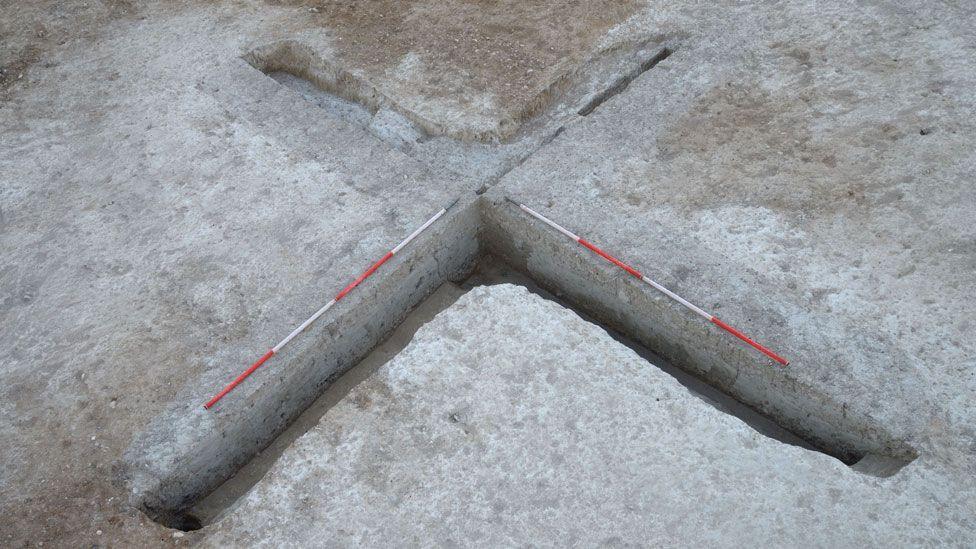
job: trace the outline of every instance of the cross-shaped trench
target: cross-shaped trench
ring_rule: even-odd
[[[128,451],[125,463],[133,502],[159,522],[190,530],[209,518],[253,483],[258,463],[234,480],[235,474],[278,437],[332,385],[383,343],[414,309],[444,284],[476,285],[493,281],[501,274],[571,307],[647,356],[660,357],[680,380],[766,435],[831,455],[865,474],[889,476],[914,459],[918,453],[871,418],[856,415],[830,395],[796,379],[789,370],[774,368],[757,354],[645,286],[636,282],[512,206],[494,191],[462,197],[460,204],[347,300],[276,359],[274,367],[261,369],[211,412],[204,411],[196,401],[178,404],[152,425]],[[279,448],[296,435],[293,431],[278,443]],[[201,403],[207,387],[201,384]],[[789,368],[804,368],[802,361]]]

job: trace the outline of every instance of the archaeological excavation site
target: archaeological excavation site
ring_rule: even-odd
[[[457,0],[0,1],[0,547],[976,547],[976,183],[976,4],[964,1]]]

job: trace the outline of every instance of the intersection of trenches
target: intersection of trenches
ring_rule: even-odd
[[[722,399],[715,403],[668,374],[660,358],[639,353],[572,310],[514,283],[509,277],[489,286],[476,285],[468,290],[442,287],[433,300],[451,302],[412,335],[412,340],[318,418],[287,448],[251,490],[205,530],[204,546],[250,545],[269,539],[288,544],[416,544],[508,546],[516,540],[544,540],[553,545],[629,545],[651,540],[679,540],[688,545],[834,545],[882,540],[896,546],[920,537],[950,539],[961,533],[948,522],[963,516],[963,507],[931,508],[952,482],[909,468],[890,479],[862,474],[821,453],[786,443],[775,432],[764,435],[753,425],[722,411]],[[481,271],[473,285],[490,280],[492,273]],[[775,508],[775,527],[765,518]]]
[[[775,423],[780,429],[866,474],[889,477],[917,457],[917,450],[850,403],[840,401],[804,377],[804,372],[824,356],[819,351],[793,345],[785,332],[757,327],[756,337],[775,345],[793,361],[787,369],[778,367],[648,287],[621,275],[619,271],[515,208],[494,191],[466,197],[426,233],[321,320],[209,412],[200,405],[215,388],[205,383],[191,383],[169,410],[157,418],[125,454],[132,503],[163,524],[190,529],[200,526],[191,509],[278,437],[329,385],[377,347],[417,305],[444,283],[462,281],[479,266],[482,271],[499,260],[562,301],[636,345],[648,350]],[[230,376],[237,364],[220,367]]]

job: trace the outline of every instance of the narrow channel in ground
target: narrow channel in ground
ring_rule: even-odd
[[[473,274],[461,284],[445,283],[411,312],[389,337],[371,351],[367,357],[340,377],[280,435],[265,449],[213,492],[194,506],[189,514],[203,525],[213,523],[232,508],[272,467],[285,450],[296,440],[319,423],[320,419],[355,387],[401,351],[410,343],[418,329],[456,302],[463,294],[478,286],[507,283],[519,285],[544,298],[576,311],[582,318],[599,326],[600,324],[537,285],[529,278],[502,262],[490,257],[482,260]],[[813,446],[751,408],[669,363],[649,350],[629,340],[620,334],[601,326],[616,340],[632,349],[652,366],[657,367],[674,378],[698,398],[722,412],[735,416],[764,436],[789,444],[816,451]]]

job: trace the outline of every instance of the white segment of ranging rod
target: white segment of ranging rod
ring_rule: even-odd
[[[506,196],[506,200],[516,205],[522,210],[610,262],[647,284],[653,287],[675,301],[753,347],[771,359],[783,366],[787,366],[789,361],[752,339],[748,336],[715,316],[710,314],[671,291],[662,285],[654,281],[634,268],[609,254],[593,244],[525,205],[515,201]]]

